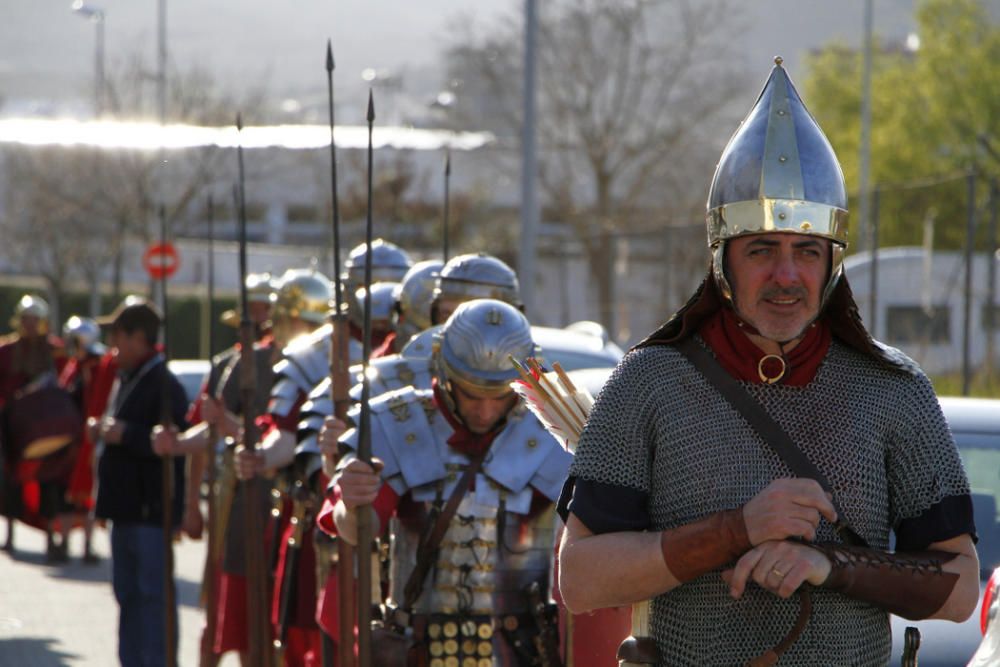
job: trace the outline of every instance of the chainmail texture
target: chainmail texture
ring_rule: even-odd
[[[891,525],[916,516],[946,497],[970,492],[962,464],[930,383],[921,372],[892,371],[835,340],[813,381],[804,387],[744,384],[830,481],[846,519],[873,548],[887,549]],[[743,505],[775,479],[792,476],[791,471],[673,346],[652,346],[627,354],[601,393],[582,436],[571,469],[571,476],[646,492],[652,528],[660,530],[683,525],[714,512]],[[793,625],[800,601],[796,595],[785,601],[751,583],[741,600],[733,600],[718,573],[712,571],[653,600],[651,626],[665,665],[740,665],[776,644]],[[780,665],[886,665],[890,656],[890,626],[886,611],[823,589],[814,590],[814,613],[804,633],[780,661]],[[817,541],[838,541],[825,519],[818,530]]]

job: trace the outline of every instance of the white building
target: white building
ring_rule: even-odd
[[[1000,339],[996,336],[1000,323],[1000,312],[997,308],[997,274],[1000,269],[992,255],[978,252],[973,258],[967,323],[966,318],[966,267],[964,254],[959,252],[927,252],[918,246],[879,249],[874,261],[870,252],[857,253],[845,260],[845,269],[863,320],[875,338],[902,350],[915,359],[930,374],[954,373],[962,370],[966,331],[968,335],[968,357],[970,368],[974,373],[988,363],[991,345],[1000,353]],[[991,298],[993,319],[993,335],[988,335]],[[993,285],[990,290],[991,268]]]

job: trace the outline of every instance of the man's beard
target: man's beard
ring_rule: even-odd
[[[769,326],[762,316],[758,322],[754,322],[741,311],[739,304],[734,301],[736,311],[744,321],[752,325],[757,331],[760,336],[778,343],[783,344],[800,338],[815,320],[819,313],[815,313],[800,325],[787,325],[777,328]],[[808,290],[803,287],[793,287],[789,288],[777,287],[765,288],[760,294],[759,299],[762,303],[773,299],[790,298],[799,299],[801,303],[806,304],[808,299]]]

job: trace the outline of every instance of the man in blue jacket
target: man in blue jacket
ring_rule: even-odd
[[[112,584],[120,609],[119,632],[119,658],[123,667],[163,665],[166,657],[163,510],[163,459],[155,454],[151,446],[151,430],[164,419],[164,392],[169,391],[169,418],[181,430],[185,429],[186,398],[182,386],[168,369],[156,346],[161,318],[156,308],[141,297],[129,296],[101,323],[110,326],[110,341],[117,355],[119,374],[112,388],[105,415],[91,427],[99,443],[98,485],[96,516],[111,520]],[[182,515],[184,495],[184,457],[173,458],[172,516],[175,529]]]

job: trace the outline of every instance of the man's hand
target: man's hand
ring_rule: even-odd
[[[805,582],[819,586],[826,580],[830,572],[831,565],[827,557],[817,550],[805,545],[791,541],[781,540],[765,542],[744,554],[737,563],[734,569],[724,571],[722,577],[729,584],[731,597],[738,599],[745,593],[747,583],[751,579],[760,586],[783,598],[788,598]]]
[[[235,452],[235,468],[238,479],[245,481],[261,475],[265,470],[265,459],[263,453],[247,449],[240,445]]]
[[[832,523],[838,518],[830,498],[815,480],[796,478],[776,479],[743,507],[743,516],[751,544],[758,545],[768,541],[785,539],[791,537],[802,538],[808,541],[814,540],[821,516]]]
[[[195,502],[186,506],[181,525],[182,531],[192,539],[197,540],[201,539],[204,527],[204,520],[200,509]]]
[[[124,423],[119,421],[112,417],[103,417],[97,425],[98,438],[107,444],[120,444],[124,433]]]
[[[223,437],[231,437],[235,438],[239,436],[241,425],[240,419],[227,411],[222,403],[219,399],[212,397],[207,394],[203,394],[201,404],[201,414],[202,420],[208,423],[215,428],[219,435]]]
[[[377,496],[382,483],[379,473],[385,464],[380,460],[373,457],[371,466],[358,459],[351,460],[338,474],[334,481],[339,488],[341,499],[345,507],[350,510],[363,505],[369,505],[373,503]]]
[[[178,446],[177,438],[178,432],[176,426],[172,425],[165,429],[162,425],[156,425],[151,432],[151,445],[154,452],[160,456],[171,456],[175,454]]]
[[[95,444],[100,437],[100,419],[96,417],[89,417],[86,422],[87,433],[89,440]]]
[[[338,456],[338,443],[339,439],[348,428],[344,422],[335,417],[326,417],[317,437],[317,443],[323,458],[323,467],[328,476],[332,476],[332,472],[335,468]]]
[[[223,415],[223,410],[220,401],[206,393],[203,393],[200,398],[201,399],[200,408],[201,419],[213,426],[218,426],[218,422]]]

